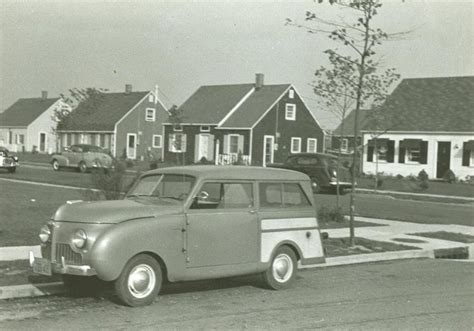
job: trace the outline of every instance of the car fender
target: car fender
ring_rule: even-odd
[[[51,164],[53,160],[57,160],[60,166],[66,166],[70,164],[68,164],[68,160],[65,156],[58,154],[54,154],[51,159]]]
[[[102,234],[98,237],[92,247],[89,255],[90,259],[89,263],[96,272],[99,278],[106,281],[111,281],[117,279],[128,261],[137,254],[146,253],[159,257],[165,265],[168,274],[174,274],[178,268],[184,270],[185,266],[185,256],[183,252],[184,234],[182,230],[184,222],[184,216],[174,215],[164,218],[154,217],[154,216],[126,221],[113,226],[109,228]]]

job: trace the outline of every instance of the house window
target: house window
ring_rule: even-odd
[[[291,140],[291,153],[299,153],[301,150],[301,138],[297,137],[292,137]]]
[[[8,143],[11,144],[13,143],[13,132],[11,131],[9,131],[8,136]]]
[[[395,141],[384,138],[380,139],[373,139],[368,141],[367,156],[367,162],[377,162],[381,161],[383,162],[394,163],[394,149]]]
[[[285,119],[288,120],[293,120],[293,122],[296,118],[296,105],[292,104],[286,104],[285,113]]]
[[[160,135],[153,135],[153,148],[161,148],[162,146],[162,136]]]
[[[174,133],[169,135],[169,144],[168,148],[170,152],[181,153],[187,152],[186,151],[186,134],[180,133]]]
[[[412,163],[427,164],[427,154],[428,142],[420,139],[405,139],[400,142],[399,151],[399,163]]]
[[[200,132],[210,132],[210,126],[200,126]]]
[[[238,154],[239,150],[238,151],[239,143],[239,136],[237,135],[229,135],[229,154]]]
[[[15,143],[20,144],[22,144],[20,145],[24,144],[24,135],[22,134],[17,134],[16,138],[17,142]]]
[[[313,153],[317,152],[317,139],[315,138],[308,138],[307,141],[307,152],[309,153]]]
[[[289,90],[289,98],[292,99],[294,98],[294,90],[290,89],[292,90]]]
[[[146,121],[150,121],[154,122],[155,120],[155,116],[156,110],[153,108],[147,108],[146,111],[146,115],[145,119]]]
[[[183,131],[183,127],[180,125],[174,125],[173,128],[173,130],[179,132]]]
[[[341,150],[343,151],[347,151],[348,149],[348,139],[346,138],[342,139],[341,140]]]
[[[151,103],[153,103],[155,100],[154,95],[150,93],[148,97],[148,101]]]

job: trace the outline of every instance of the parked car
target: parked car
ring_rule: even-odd
[[[318,192],[322,190],[330,190],[335,191],[337,186],[337,180],[339,177],[339,189],[342,194],[344,190],[351,187],[351,175],[349,169],[347,168],[341,163],[339,167],[339,171],[337,171],[337,156],[321,153],[299,153],[297,154],[290,155],[284,163],[273,163],[266,166],[270,167],[288,169],[298,171],[307,174],[311,179],[313,192]]]
[[[0,169],[6,169],[10,173],[14,173],[16,170],[17,166],[19,166],[19,160],[17,156],[11,154],[7,148],[0,146]]]
[[[289,286],[295,278],[298,260],[302,265],[321,263],[325,260],[309,178],[304,174],[286,170],[239,166],[214,166],[205,165],[165,168],[146,172],[136,182],[122,201],[68,202],[59,208],[50,222],[41,228],[39,235],[42,249],[42,258],[35,257],[30,251],[30,262],[35,273],[48,275],[63,274],[65,285],[75,288],[86,276],[95,276],[104,281],[114,281],[116,294],[124,304],[132,306],[150,304],[158,293],[164,280],[173,282],[234,276],[248,274],[261,274],[266,286],[272,289],[280,289]]]
[[[69,147],[65,147],[62,152],[53,154],[51,158],[51,163],[54,170],[58,172],[61,168],[70,167],[77,168],[81,172],[86,172],[91,169],[97,169],[101,168],[106,169],[111,168],[113,159],[105,150],[98,146],[83,144],[77,144]]]

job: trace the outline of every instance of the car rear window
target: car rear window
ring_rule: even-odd
[[[266,208],[274,207],[283,208],[299,207],[312,206],[308,198],[298,183],[259,183],[260,206]]]

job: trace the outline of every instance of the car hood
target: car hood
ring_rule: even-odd
[[[152,204],[145,204],[132,200],[124,200],[98,201],[75,201],[69,202],[61,206],[56,212],[54,216],[54,221],[66,222],[85,223],[113,224],[135,219],[177,214],[183,211],[183,206],[179,204],[160,203]]]

